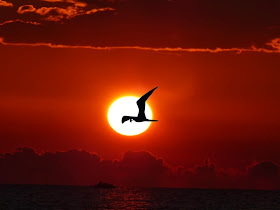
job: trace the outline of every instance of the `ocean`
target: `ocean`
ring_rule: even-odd
[[[159,188],[132,188],[98,189],[88,186],[61,186],[39,185],[0,185],[0,209],[280,209],[280,191],[250,190],[229,190],[207,189],[181,189]]]

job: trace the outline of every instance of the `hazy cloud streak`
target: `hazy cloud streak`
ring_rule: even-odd
[[[132,46],[115,46],[109,47],[111,46],[105,47],[92,46],[72,45],[64,45],[48,43],[9,43],[5,42],[3,37],[0,37],[0,42],[2,45],[13,46],[29,46],[34,47],[39,46],[37,47],[43,46],[53,48],[59,48],[80,49],[105,50],[141,50],[159,52],[171,52],[178,53],[183,52],[181,53],[188,52],[200,52],[211,53],[228,52],[232,52],[240,54],[240,53],[245,52],[250,52],[271,53],[280,53],[280,49],[278,41],[280,40],[279,38],[275,39],[274,39],[270,42],[267,43],[267,45],[272,47],[272,49],[261,48],[257,48],[253,46],[250,48],[217,48],[213,49],[207,48],[171,48],[167,47],[159,48],[150,47]]]

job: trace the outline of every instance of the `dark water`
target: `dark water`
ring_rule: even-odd
[[[280,191],[265,191],[243,190],[214,190],[192,189],[178,189],[156,188],[144,188],[126,189],[122,188],[112,189],[96,189],[92,187],[78,186],[57,186],[35,185],[0,185],[0,209],[16,209],[20,208],[29,209],[165,209],[169,208],[176,209],[280,209]]]

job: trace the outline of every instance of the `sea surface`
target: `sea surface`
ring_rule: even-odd
[[[280,209],[280,191],[243,190],[222,190],[200,189],[181,189],[159,188],[136,188],[130,189],[126,188],[106,189],[98,189],[88,186],[59,186],[37,185],[0,185],[0,209]]]

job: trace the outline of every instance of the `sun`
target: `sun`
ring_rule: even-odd
[[[130,122],[129,120],[123,123],[121,121],[123,116],[127,115],[128,116],[137,116],[138,114],[138,107],[136,103],[139,98],[132,96],[126,96],[128,97],[124,97],[120,98],[113,102],[108,111],[108,116],[107,114],[109,124],[114,130],[120,134],[128,136],[132,136],[141,134],[142,133],[147,130],[151,123],[152,122],[136,122],[134,121]],[[148,119],[152,119],[152,111],[148,104],[146,102],[145,114]]]

